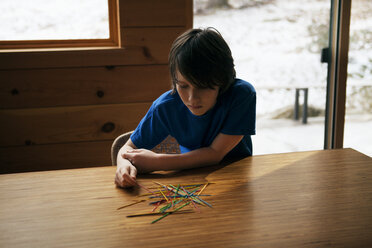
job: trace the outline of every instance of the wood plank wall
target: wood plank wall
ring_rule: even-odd
[[[171,87],[167,63],[168,53],[172,42],[179,34],[192,27],[192,0],[118,0],[119,11],[121,47],[113,48],[61,49],[10,51],[0,50],[0,173],[24,172],[29,171],[88,167],[110,165],[110,150],[112,142],[118,135],[134,129],[147,110],[153,100]]]

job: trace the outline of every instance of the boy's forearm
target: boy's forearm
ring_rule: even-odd
[[[186,169],[205,166],[209,165],[218,164],[222,159],[221,155],[217,151],[210,147],[206,147],[198,149],[182,154],[159,154],[158,158],[156,162],[157,166],[159,170],[167,170]]]
[[[123,158],[121,154],[122,154],[128,151],[129,150],[134,149],[134,147],[129,146],[131,145],[125,144],[119,151],[117,155],[117,166],[120,166],[127,163],[130,163],[129,160]]]

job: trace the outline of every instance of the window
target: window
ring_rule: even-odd
[[[36,0],[32,1],[24,0],[1,0],[0,5],[1,12],[0,19],[0,49],[43,48],[101,46],[119,46],[118,32],[117,0],[55,0],[51,1],[43,0]]]
[[[230,46],[235,61],[237,76],[252,83],[257,92],[257,134],[252,137],[254,147],[252,152],[256,155],[261,154],[324,149],[324,128],[327,81],[327,64],[321,64],[320,59],[321,49],[328,45],[330,0],[311,0],[307,1],[287,0],[262,0],[258,1],[248,0],[236,1],[194,0],[194,27],[205,27],[212,26],[219,30]],[[303,115],[302,109],[307,109],[307,115]],[[300,98],[295,97],[297,91]]]
[[[372,134],[370,130],[372,125],[372,36],[372,32],[371,28],[372,22],[372,18],[371,14],[372,8],[372,2],[363,0],[355,0],[352,2],[350,26],[349,53],[349,58],[346,97],[346,108],[344,138],[344,147],[350,147],[364,153],[369,156],[372,156]]]

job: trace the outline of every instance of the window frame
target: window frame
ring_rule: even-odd
[[[53,40],[10,40],[8,41],[0,40],[0,49],[22,49],[55,48],[66,48],[89,47],[120,47],[119,30],[119,16],[118,11],[119,9],[118,4],[118,0],[108,0],[108,9],[109,31],[109,38],[105,39],[75,39]]]
[[[351,5],[351,0],[341,1],[343,0],[331,0],[331,12],[329,37],[328,62],[327,91],[324,142],[324,149],[336,149],[343,148],[344,129],[345,121],[346,86],[347,80],[347,71],[348,59]]]

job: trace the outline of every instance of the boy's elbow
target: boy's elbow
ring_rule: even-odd
[[[225,154],[220,151],[216,150],[215,150],[212,148],[211,148],[213,152],[212,151],[213,155],[211,159],[211,164],[218,164],[222,161],[225,156]]]
[[[212,162],[214,163],[212,164],[216,165],[220,163],[222,161],[223,157],[221,159],[220,157]]]

